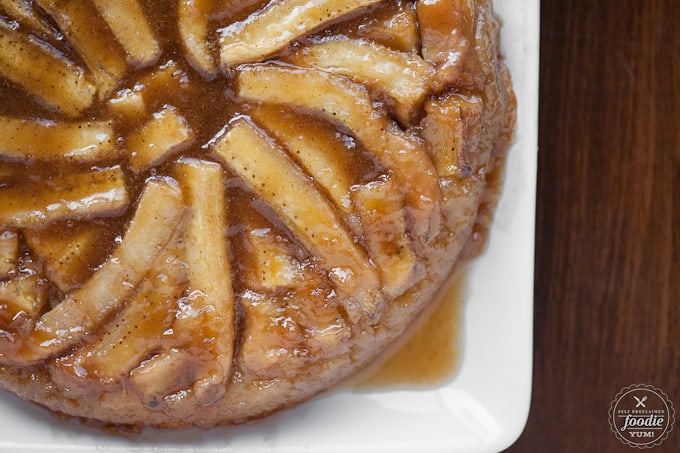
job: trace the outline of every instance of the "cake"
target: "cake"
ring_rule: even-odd
[[[306,401],[358,373],[395,342],[426,308],[454,269],[473,257],[483,244],[497,188],[497,175],[515,126],[515,102],[509,75],[499,50],[499,21],[489,0],[376,1],[286,0],[229,2],[125,0],[20,0],[0,3],[0,384],[8,391],[60,414],[117,426],[178,428],[242,423]]]

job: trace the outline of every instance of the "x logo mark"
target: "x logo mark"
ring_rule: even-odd
[[[636,396],[633,396],[636,401],[637,401],[636,408],[642,406],[642,407],[646,407],[644,403],[647,399],[647,396],[642,397],[641,399]]]

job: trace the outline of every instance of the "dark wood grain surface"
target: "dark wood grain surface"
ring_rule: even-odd
[[[680,319],[680,0],[546,0],[542,1],[539,158],[535,292],[535,343],[533,397],[529,419],[524,433],[509,452],[602,452],[637,451],[620,443],[610,430],[607,413],[613,397],[625,386],[644,382],[665,390],[676,408],[676,425],[665,443],[648,451],[680,452]]]

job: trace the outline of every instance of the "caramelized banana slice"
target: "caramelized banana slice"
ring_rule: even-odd
[[[267,103],[291,105],[321,113],[345,126],[362,141],[367,148],[379,157],[385,154],[382,146],[387,127],[387,120],[373,109],[372,101],[366,89],[342,76],[311,68],[299,68],[273,63],[245,65],[240,67],[237,76],[238,95],[244,98]]]
[[[196,376],[200,374],[205,366],[206,358],[204,352],[200,349],[172,349],[164,353],[159,353],[144,361],[130,373],[129,381],[130,389],[140,394],[146,406],[153,409],[159,408],[162,403],[170,403],[174,400],[185,404],[194,402],[187,397],[194,394],[191,389],[187,390],[196,380]],[[182,397],[172,394],[178,391]]]
[[[55,22],[68,41],[82,58],[95,79],[100,99],[108,95],[123,78],[128,68],[125,52],[113,38],[107,25],[101,18],[93,4],[88,1],[74,0],[34,0],[38,5],[46,11]]]
[[[367,149],[387,167],[394,172],[406,198],[413,221],[416,238],[424,243],[430,240],[439,232],[439,202],[441,194],[436,171],[428,154],[420,144],[397,131],[391,131],[386,117],[374,110],[371,99],[365,88],[342,76],[314,69],[298,68],[269,63],[241,66],[237,74],[238,94],[245,98],[267,103],[287,104],[321,113],[331,120],[339,123],[351,131]]]
[[[182,195],[173,182],[163,179],[153,179],[148,182],[142,194],[135,214],[119,246],[106,261],[81,288],[71,293],[56,307],[40,317],[33,331],[19,350],[3,354],[3,362],[20,363],[30,363],[59,354],[81,341],[116,311],[142,280],[154,267],[163,250],[181,225],[185,210]]]
[[[140,91],[138,90],[126,88],[117,92],[108,102],[109,110],[111,112],[117,116],[127,120],[131,120],[140,121],[147,113],[146,105],[143,97]]]
[[[306,339],[306,347],[315,358],[329,358],[347,352],[351,335],[351,330],[337,303],[337,298],[331,297],[332,289],[327,289],[327,285],[322,282],[318,276],[311,275],[311,272],[305,272],[305,285],[300,286],[288,300],[287,307],[288,311],[302,329]]]
[[[407,233],[406,217],[403,207],[403,198],[396,184],[391,179],[385,178],[364,185],[353,187],[352,198],[361,219],[362,226],[366,236],[367,246],[371,259],[375,262],[380,273],[384,291],[390,296],[395,297],[403,293],[414,281],[416,266],[416,256]]]
[[[0,279],[4,278],[15,273],[17,268],[19,249],[19,238],[17,233],[8,229],[7,231],[0,233]]]
[[[181,98],[192,95],[191,90],[192,86],[186,73],[175,61],[171,60],[137,80],[133,88],[128,88],[118,91],[108,102],[110,111],[118,116],[137,124],[149,111],[162,110],[166,105],[175,103]]]
[[[192,92],[187,93],[193,86],[186,71],[182,69],[178,63],[173,60],[169,60],[141,78],[135,84],[134,89],[140,92],[144,98],[147,104],[153,101],[158,102],[168,102],[168,99],[173,100],[192,94]],[[156,109],[158,107],[152,104],[152,108]]]
[[[65,293],[80,287],[91,273],[90,269],[100,264],[104,258],[101,244],[102,228],[94,224],[73,225],[67,228],[47,228],[34,231],[26,229],[22,232],[28,246],[43,264],[45,276],[60,290]]]
[[[126,51],[130,61],[133,65],[143,67],[151,65],[159,58],[161,51],[160,47],[137,0],[93,0],[94,4],[110,28],[118,41]]]
[[[3,12],[9,16],[12,20],[16,20],[21,24],[30,27],[35,31],[43,34],[49,36],[53,34],[53,30],[38,16],[37,16],[30,0],[0,0],[0,12]]]
[[[0,226],[17,228],[41,226],[53,221],[71,219],[79,219],[116,214],[123,210],[128,205],[128,197],[123,174],[120,167],[116,166],[103,170],[97,170],[40,180],[32,180],[16,186],[0,190]]]
[[[70,116],[76,116],[91,105],[97,90],[86,76],[83,70],[59,55],[52,49],[32,36],[24,35],[0,19],[0,75],[21,86],[32,95],[38,98],[48,105]]]
[[[21,161],[42,160],[85,162],[107,160],[118,156],[118,151],[111,122],[100,121],[62,122],[57,123],[44,120],[31,120],[15,118],[0,115],[0,135],[3,139],[0,143],[0,157]]]
[[[239,237],[244,252],[240,255],[243,259],[242,272],[246,287],[258,293],[265,294],[287,291],[303,281],[303,263],[307,257],[304,251],[289,237],[273,226],[271,222],[261,213],[251,208],[252,205],[237,198],[235,202],[234,212],[239,212],[238,217],[243,226],[243,231]]]
[[[435,238],[440,231],[441,224],[440,205],[442,194],[437,173],[431,158],[424,145],[420,139],[396,131],[385,135],[385,140],[389,155],[382,159],[386,162],[395,162],[387,167],[393,170],[398,184],[401,188],[406,204],[405,208],[412,224],[412,237],[419,243],[428,243]],[[398,170],[394,170],[399,162],[402,167]]]
[[[375,89],[386,98],[400,124],[410,124],[429,91],[429,81],[433,72],[432,67],[416,54],[396,51],[369,41],[338,36],[314,41],[308,46],[297,52],[292,61],[300,66],[311,66],[344,75]]]
[[[352,212],[349,194],[352,180],[346,165],[348,151],[346,141],[334,130],[316,122],[304,121],[295,115],[287,114],[282,114],[280,108],[263,105],[253,109],[249,113],[258,124],[265,128],[286,148],[289,153],[314,179],[327,193],[334,205],[343,212],[346,221],[350,222]]]
[[[125,308],[111,324],[109,328],[93,343],[78,350],[76,354],[69,362],[85,369],[100,379],[110,382],[114,382],[125,376],[162,345],[164,333],[170,326],[173,319],[173,314],[177,307],[177,301],[186,287],[186,274],[185,265],[178,260],[176,247],[170,247],[159,257],[157,264],[148,276],[141,282],[136,294],[127,304]]]
[[[31,276],[20,277],[10,280],[0,282],[0,311],[7,308],[13,317],[22,312],[28,315],[37,316],[47,301],[47,296],[48,286],[42,281],[38,275],[29,275]]]
[[[152,118],[139,130],[132,133],[127,137],[126,144],[130,157],[130,165],[137,172],[142,171],[161,162],[170,155],[188,147],[193,141],[194,133],[185,119],[172,107],[167,105],[164,109],[154,114]]]
[[[248,221],[247,234],[247,238],[252,254],[252,265],[247,268],[247,277],[250,287],[262,290],[274,291],[279,288],[289,286],[301,281],[302,275],[301,263],[292,255],[286,252],[290,245],[284,242],[268,227],[256,227]]]
[[[440,99],[434,99],[427,102],[425,108],[427,115],[422,122],[423,136],[431,153],[438,172],[441,176],[469,176],[477,172],[480,166],[478,147],[481,130],[483,107],[482,100],[476,96],[467,97],[456,94],[452,94]]]
[[[179,18],[179,31],[183,44],[187,51],[186,56],[195,68],[210,77],[215,75],[216,69],[216,65],[208,41],[208,26],[210,15],[215,5],[215,0],[179,0],[178,12]]]
[[[265,342],[244,347],[251,347],[243,353],[247,364],[253,373],[258,364],[267,369],[271,366],[264,363],[271,359],[277,362],[285,356],[297,362],[308,349],[316,357],[330,357],[343,351],[351,333],[337,303],[337,298],[332,295],[334,291],[328,279],[318,273],[319,269],[307,261],[301,262],[295,247],[279,234],[260,215],[243,215],[248,254],[251,258],[246,271],[247,287],[255,290],[245,292],[241,297],[246,313],[246,325],[255,324],[251,332],[265,331]],[[296,339],[286,336],[292,342],[287,342],[283,356],[277,353],[277,344],[274,338],[269,337],[285,317],[294,321],[290,325],[296,334]],[[299,343],[297,325],[302,329],[305,343]],[[258,342],[254,332],[252,341]]]
[[[338,298],[328,279],[319,273],[315,265],[307,265],[302,267],[302,277],[295,285],[293,290],[284,297],[287,311],[302,329],[305,336],[306,347],[314,358],[329,358],[347,352],[349,346],[348,342],[351,336],[351,330],[342,311]]]
[[[220,30],[221,62],[223,69],[228,70],[241,63],[259,60],[282,49],[293,41],[331,22],[356,12],[360,9],[379,2],[379,0],[319,0],[311,2],[307,0],[293,0],[285,2],[274,0],[261,10],[243,21],[234,23],[225,28]]]
[[[235,321],[235,302],[232,288],[230,262],[227,255],[228,247],[226,235],[225,190],[223,168],[217,163],[187,158],[183,158],[176,164],[175,173],[190,208],[189,218],[183,237],[185,249],[184,260],[188,267],[189,282],[188,294],[184,301],[173,327],[180,336],[185,334],[194,335],[190,343],[211,353],[212,360],[204,374],[199,374],[194,389],[199,400],[208,403],[223,391],[223,385],[229,374],[236,340]]]
[[[305,339],[302,330],[283,304],[278,298],[257,294],[249,291],[241,297],[241,301],[245,315],[242,347],[240,351],[240,364],[246,372],[258,379],[268,380],[287,375],[291,373],[301,365],[303,360],[309,353],[305,346]]]
[[[402,2],[394,13],[383,17],[378,17],[366,23],[362,23],[354,33],[359,36],[376,42],[396,50],[404,52],[419,52],[420,46],[420,39],[417,20],[415,10],[410,3]]]
[[[214,143],[213,152],[259,196],[268,203],[311,253],[320,259],[323,267],[329,271],[331,279],[345,299],[346,309],[357,319],[365,315],[372,319],[380,313],[382,301],[379,291],[379,281],[376,270],[356,243],[330,203],[315,187],[313,181],[290,161],[283,150],[278,147],[265,134],[246,119],[240,117],[232,122],[227,133]]]
[[[476,11],[478,2],[469,0],[419,0],[417,4],[417,15],[420,27],[422,46],[422,54],[425,59],[434,63],[437,69],[433,82],[435,90],[439,91],[448,85],[474,87],[484,80],[476,80],[479,74],[479,62],[475,48],[477,20]]]

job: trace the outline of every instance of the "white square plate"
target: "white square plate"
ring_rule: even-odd
[[[332,392],[291,410],[284,411],[253,425],[207,430],[166,431],[148,430],[140,437],[129,439],[107,434],[74,421],[63,421],[41,409],[5,393],[0,393],[0,451],[6,453],[103,452],[148,451],[166,452],[185,451],[208,452],[390,452],[495,452],[509,447],[523,430],[528,414],[531,392],[534,236],[537,135],[539,32],[539,0],[496,0],[496,10],[503,19],[502,46],[511,70],[518,101],[518,122],[515,140],[507,160],[505,186],[497,210],[487,251],[469,268],[465,303],[463,351],[460,368],[454,379],[438,387],[422,390],[354,392],[350,390]]]

